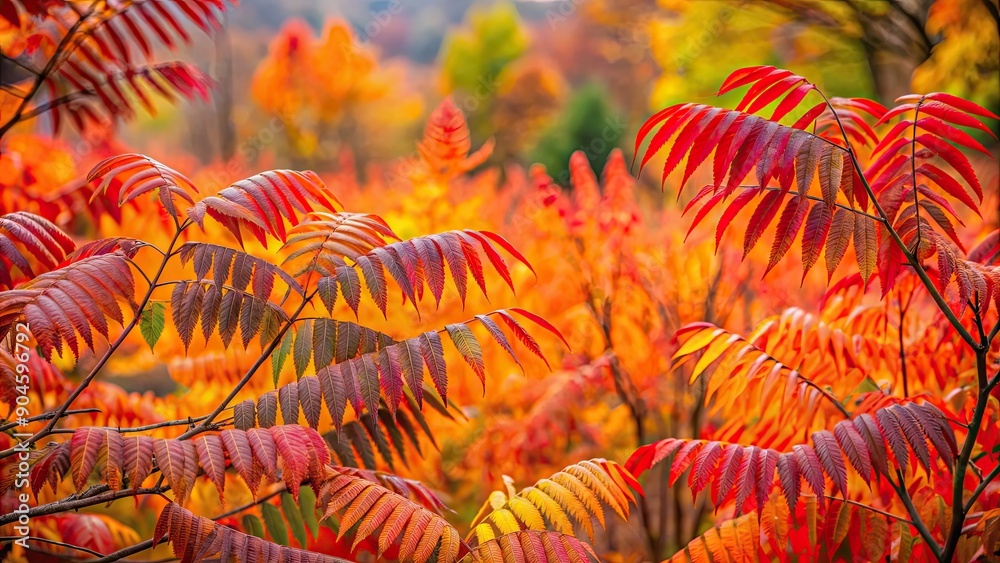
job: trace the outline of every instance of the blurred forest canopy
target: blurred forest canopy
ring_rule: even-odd
[[[993,0],[860,0],[853,2],[762,0],[676,0],[569,0],[506,2],[375,0],[360,3],[334,0],[273,2],[246,0],[230,15],[227,51],[232,60],[200,60],[208,67],[231,66],[237,138],[253,137],[275,114],[285,121],[274,104],[261,103],[250,84],[266,71],[265,51],[273,54],[290,34],[328,35],[332,18],[342,18],[349,34],[339,38],[339,53],[316,54],[333,68],[347,52],[373,68],[359,72],[355,64],[335,81],[349,83],[341,88],[370,88],[381,79],[383,91],[363,103],[369,107],[352,123],[341,123],[337,116],[314,116],[326,125],[321,138],[303,139],[297,125],[287,128],[288,151],[309,161],[334,161],[339,139],[354,127],[385,132],[352,147],[359,162],[402,156],[419,134],[419,125],[441,95],[451,93],[468,117],[474,137],[480,141],[495,135],[517,136],[499,143],[498,158],[520,162],[566,162],[571,150],[585,149],[593,137],[581,122],[590,117],[579,106],[597,102],[610,119],[626,122],[618,140],[629,137],[648,108],[710,96],[721,79],[735,67],[767,63],[811,76],[834,96],[872,96],[886,104],[902,93],[934,87],[964,95],[990,109],[1000,107],[998,25]],[[538,142],[547,129],[563,131],[563,139],[545,138],[560,147],[558,157]],[[191,129],[220,122],[207,114],[190,118]],[[603,101],[589,88],[581,100],[570,94],[592,83],[601,85]],[[196,152],[207,162],[221,150],[215,145]],[[216,130],[192,132],[190,140],[215,138]],[[348,104],[335,110],[348,117],[358,113]]]
[[[1000,175],[995,161],[1000,107],[1000,11],[996,0],[246,0],[224,10],[213,4],[220,26],[206,34],[190,21],[160,31],[143,61],[138,44],[108,45],[94,57],[109,66],[125,50],[139,63],[178,59],[161,67],[160,90],[129,88],[127,72],[116,73],[119,99],[83,87],[63,97],[40,87],[39,106],[58,101],[61,113],[22,102],[54,42],[39,35],[27,8],[48,10],[46,0],[0,0],[0,244],[28,211],[47,218],[30,262],[4,263],[4,275],[47,276],[79,241],[73,260],[127,255],[145,273],[172,255],[140,250],[181,245],[176,261],[155,275],[205,277],[213,260],[193,245],[229,245],[224,268],[212,272],[223,286],[237,245],[256,261],[252,290],[277,298],[282,282],[283,238],[324,251],[328,241],[378,249],[398,235],[395,267],[384,280],[365,270],[365,293],[357,273],[324,276],[321,314],[365,325],[367,346],[422,333],[466,343],[429,357],[446,358],[449,406],[427,385],[424,410],[402,403],[363,414],[317,400],[318,365],[332,347],[314,334],[281,341],[280,356],[252,379],[266,346],[231,318],[221,339],[197,316],[173,320],[174,296],[159,300],[105,366],[85,346],[89,331],[49,363],[34,355],[38,403],[58,406],[92,368],[102,376],[75,398],[73,417],[50,419],[64,438],[88,425],[147,429],[158,439],[178,438],[192,412],[207,413],[233,388],[242,411],[299,416],[320,430],[338,464],[355,468],[340,480],[364,479],[416,498],[474,535],[491,533],[485,509],[517,505],[515,490],[587,458],[629,460],[637,448],[649,501],[596,535],[595,547],[615,563],[668,556],[705,537],[761,532],[760,520],[691,492],[665,458],[693,462],[692,439],[706,440],[700,465],[739,458],[725,442],[760,445],[762,468],[814,431],[854,440],[842,412],[886,412],[887,404],[919,397],[946,415],[961,437],[967,430],[978,363],[914,275],[905,275],[880,224],[845,219],[857,201],[868,221],[874,212],[853,183],[851,155],[832,142],[801,144],[782,159],[781,183],[799,188],[795,205],[749,206],[741,193],[716,223],[720,194],[691,189],[719,173],[740,168],[750,180],[778,182],[775,153],[756,146],[762,164],[708,153],[735,137],[704,142],[728,109],[738,105],[745,87],[715,95],[736,68],[761,65],[790,69],[789,89],[820,101],[811,84],[842,106],[871,169],[903,178],[905,153],[960,164],[951,176],[932,165],[918,170],[942,189],[919,186],[920,204],[892,209],[902,223],[928,224],[943,248],[971,249],[968,262],[994,262],[1000,224]],[[106,553],[153,538],[157,513],[176,518],[217,515],[226,528],[342,557],[382,548],[374,536],[357,545],[310,519],[282,489],[258,503],[239,469],[191,484],[187,508],[169,508],[158,489],[134,507],[131,499],[36,521],[44,533]],[[909,141],[905,110],[891,124],[874,124],[887,107],[905,93],[949,92],[980,104],[972,111],[936,110],[963,129],[928,119],[923,152]],[[974,482],[1000,463],[978,451],[969,515],[989,510],[990,531],[960,529],[962,554],[974,553],[980,536],[1000,537],[1000,490]],[[467,341],[469,315],[515,304],[544,318],[537,340],[520,327],[508,342],[479,317],[480,350]],[[952,483],[923,476],[915,457],[909,467],[920,515],[944,539]],[[339,234],[341,215],[309,216],[280,196],[248,212],[276,182],[302,189],[302,202],[332,211],[312,198],[323,184],[358,216]],[[143,189],[183,207],[183,194],[149,188],[161,179],[199,191],[181,220],[150,193],[123,203],[105,197],[117,164]],[[863,530],[884,523],[831,498],[821,533],[854,550]],[[678,140],[638,156],[651,114],[700,137],[701,169]],[[766,497],[744,463],[740,499],[816,525],[815,506]],[[71,461],[51,454],[53,487],[38,483],[44,503],[67,498],[95,480],[75,462],[72,478],[60,479]],[[887,487],[850,473],[851,494],[900,515],[907,510]],[[898,518],[865,549],[905,554],[917,535]],[[940,290],[961,305],[974,281],[965,260],[961,275],[939,255],[957,282]],[[388,351],[378,365],[364,363],[375,405],[381,381],[395,378]],[[991,406],[978,445],[1000,451],[1000,410]],[[383,286],[418,278],[419,313]],[[772,96],[738,126],[760,136],[765,116],[782,103]],[[657,111],[682,103],[698,104],[699,120],[668,119]],[[801,226],[815,235],[800,244],[804,271],[788,267]],[[95,0],[67,0],[71,16],[49,27],[58,31]],[[723,355],[738,376],[705,381]],[[177,309],[211,300],[170,280],[182,288]],[[820,120],[798,102],[782,121]],[[757,399],[783,391],[809,408]],[[865,126],[892,133],[869,151]],[[902,194],[904,180],[882,183],[885,197]],[[410,239],[447,231],[447,237],[405,247]],[[897,281],[894,289],[865,286],[883,275]],[[761,200],[772,202],[791,193],[772,187]],[[917,235],[919,259],[936,263]],[[343,435],[332,416],[349,414]],[[696,480],[706,492],[713,471]],[[0,275],[0,288],[18,286]]]
[[[199,38],[181,54],[205,70],[217,83],[212,103],[172,108],[164,105],[157,117],[144,117],[122,129],[121,137],[132,146],[153,153],[189,146],[202,164],[237,157],[244,165],[256,164],[263,155],[274,154],[296,165],[335,169],[347,166],[364,178],[369,164],[406,156],[435,101],[449,93],[468,118],[474,139],[497,141],[492,162],[525,164],[538,161],[557,167],[555,177],[564,179],[569,153],[583,149],[596,165],[633,133],[649,109],[682,100],[705,100],[732,68],[766,63],[814,77],[817,84],[836,96],[871,96],[885,103],[908,90],[948,89],[995,110],[1000,104],[998,26],[994,0],[800,0],[622,0],[485,1],[375,0],[360,2],[341,0],[244,1],[226,16],[224,31],[213,39]],[[17,73],[18,68],[6,63],[5,73]]]

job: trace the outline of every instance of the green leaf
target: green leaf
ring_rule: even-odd
[[[482,383],[485,391],[485,371],[481,346],[469,327],[461,323],[450,324],[445,327],[451,338],[453,343],[465,361],[470,365]]]
[[[290,528],[300,547],[304,549],[306,546],[306,533],[303,518],[300,509],[292,495],[288,493],[281,493],[281,505],[289,528]]]
[[[292,331],[287,331],[282,339],[280,346],[271,358],[271,363],[273,383],[277,388],[280,373],[291,349],[292,341]]]
[[[870,377],[866,376],[849,395],[851,396],[860,395],[860,394],[880,391],[880,389],[876,382]]]
[[[243,529],[248,533],[258,538],[265,539],[264,528],[259,518],[251,514],[245,514],[242,520]]]
[[[262,316],[260,337],[261,347],[267,347],[273,339],[277,336],[281,328],[282,318],[275,311],[270,303],[265,303],[265,308]]]
[[[301,488],[299,494],[299,509],[304,523],[309,530],[313,538],[318,538],[319,532],[319,526],[316,515],[316,497],[311,485],[306,485]]]
[[[267,530],[273,541],[281,545],[288,546],[289,542],[287,527],[279,509],[273,505],[265,503],[261,505],[263,518]]]
[[[165,325],[165,305],[161,302],[150,301],[142,311],[140,315],[139,325],[142,336],[152,350],[162,333]]]
[[[335,534],[339,534],[339,522],[334,517],[330,517],[323,520],[322,525],[332,530]]]

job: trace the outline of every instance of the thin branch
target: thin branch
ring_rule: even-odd
[[[837,409],[847,420],[851,420],[851,415],[841,403],[837,397],[808,378],[804,377],[798,369],[793,370],[799,373],[797,379],[816,390],[824,397],[832,403]],[[768,359],[780,365],[793,369],[757,346],[744,339],[750,345],[756,350],[763,354]]]
[[[941,561],[941,549],[922,520],[918,511],[914,505],[905,487],[903,474],[897,468],[896,472],[900,483],[898,487],[889,475],[885,476],[905,506],[911,518],[911,522],[937,559]]]
[[[779,187],[768,186],[764,188],[758,185],[746,184],[735,186],[739,189],[758,189],[770,191],[777,191],[785,193],[789,195],[804,197],[809,200],[813,201],[826,203],[824,199],[820,197],[801,193],[796,190],[783,190]],[[869,214],[851,206],[835,203],[835,207],[843,209],[868,218],[880,223],[885,223],[885,220],[879,216]]]
[[[996,481],[999,476],[1000,478],[1000,465],[998,465],[988,474],[984,476],[981,482],[973,492],[964,507],[964,510],[967,514],[971,509],[978,498],[985,490],[988,485]]]
[[[92,555],[101,556],[99,552],[83,547],[43,537],[31,536],[26,537],[22,536],[5,536],[0,538],[0,544],[11,542],[22,539],[26,539],[32,542],[36,542],[49,544],[90,554]],[[45,551],[33,550],[50,555],[56,555]]]
[[[900,309],[898,335],[900,363],[903,386],[903,398],[909,397],[908,373],[907,370],[904,337],[904,326],[905,317],[908,307],[904,307],[900,299]]]
[[[914,251],[919,253],[920,245],[922,241],[919,207],[919,190],[917,189],[916,166],[917,122],[919,118],[919,111],[924,99],[923,97],[915,104],[912,130],[911,149],[911,180],[913,187],[913,198],[916,223],[916,241],[914,245]],[[900,11],[904,11],[903,10],[897,6]]]
[[[284,483],[280,483],[279,487],[274,491],[258,498],[256,500],[238,507],[231,509],[212,518],[212,520],[218,520],[232,516],[254,507],[282,494],[287,491],[287,489]]]
[[[31,417],[30,417],[21,422],[11,422],[1,425],[0,426],[0,433],[23,425],[22,422],[36,422],[44,420],[49,420],[55,416],[55,411],[50,411]],[[79,414],[85,414],[102,412],[102,410],[98,408],[85,408],[83,409],[67,410],[61,415],[64,417]]]
[[[13,57],[0,53],[0,59],[9,61],[17,66],[30,73],[36,76],[40,74],[40,71],[32,66],[28,63],[20,61],[18,58]]]
[[[987,395],[991,392],[993,388],[1000,384],[1000,371],[998,371],[987,384],[984,391]]]
[[[914,522],[902,517],[873,507],[863,503],[840,497],[829,495],[823,495],[830,500],[853,505],[885,516],[910,525],[914,525]]]
[[[966,472],[987,407],[990,394],[988,381],[985,387],[980,387],[972,419],[969,424],[968,433],[964,442],[953,473],[952,524],[946,538],[946,543],[939,559],[943,561],[951,561],[959,540],[967,511],[964,505],[964,485]],[[976,346],[977,380],[986,381],[986,361],[987,349]]]
[[[80,98],[90,95],[94,95],[94,93],[88,90],[84,90],[71,93],[39,105],[35,107],[31,110],[24,113],[20,118],[20,122],[24,122],[37,117],[51,110],[74,101]]]
[[[929,56],[931,51],[934,47],[935,43],[927,33],[924,23],[920,21],[917,15],[905,9],[898,0],[887,0],[888,4],[910,22],[917,34],[920,38],[924,45],[926,55]]]
[[[141,495],[161,494],[169,490],[169,486],[148,488],[112,490],[106,485],[97,485],[91,489],[90,495],[86,490],[82,496],[73,495],[63,500],[31,508],[27,515],[31,518],[64,512],[112,502],[124,498],[129,498]],[[0,526],[17,521],[21,514],[10,513],[0,516]]]
[[[978,292],[976,292],[975,301],[971,309],[973,313],[973,321],[977,329],[983,349],[989,349],[989,341],[985,330],[981,313],[981,305]],[[977,370],[977,382],[980,389],[985,389],[988,384],[987,374],[985,369]]]
[[[182,420],[174,420],[155,423],[143,426],[124,428],[118,428],[117,431],[123,434],[129,433],[144,432],[166,427],[181,426],[193,426],[207,417],[203,416],[201,417],[189,418]]]
[[[152,281],[149,277],[132,258],[125,256],[125,258],[146,281],[149,286],[154,285]]]
[[[24,98],[26,94],[21,91],[20,89],[8,84],[0,84],[0,89],[1,89],[9,94],[19,98]]]
[[[842,24],[827,12],[809,7],[800,2],[796,2],[789,0],[765,0],[767,4],[786,10],[792,16],[806,23],[811,23],[828,28],[840,28]]]
[[[137,554],[150,549],[155,546],[152,540],[148,539],[128,547],[120,549],[107,555],[101,555],[99,558],[86,560],[80,563],[109,563],[120,560],[126,557]],[[160,540],[159,544],[168,541],[166,533]],[[167,560],[170,561],[175,559],[173,558]]]

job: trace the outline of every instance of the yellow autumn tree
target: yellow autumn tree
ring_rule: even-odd
[[[343,148],[351,149],[355,154],[378,155],[387,149],[388,140],[399,135],[361,135],[365,131],[400,131],[419,117],[421,104],[418,99],[403,88],[404,77],[400,68],[381,68],[375,51],[355,36],[346,22],[336,19],[328,21],[321,35],[317,38],[305,22],[297,21],[288,22],[271,43],[268,56],[258,66],[251,84],[251,96],[261,110],[280,119],[291,156],[306,164],[330,160]]]

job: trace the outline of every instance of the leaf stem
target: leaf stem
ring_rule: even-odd
[[[920,107],[924,100],[923,96],[915,105],[914,111],[911,144],[911,181],[913,189],[913,194],[914,208],[916,223],[916,240],[914,246],[915,251],[919,252],[920,247],[922,240],[919,209],[919,201],[916,176],[916,149],[917,123],[919,116]]]
[[[63,413],[63,417],[79,414],[84,414],[102,412],[102,410],[98,408],[85,408],[83,409],[68,410]],[[44,413],[25,419],[26,422],[35,422],[52,419],[55,415],[55,411],[49,411]],[[20,422],[15,421],[0,425],[0,432],[4,432],[22,425]]]
[[[1000,477],[1000,464],[998,464],[991,472],[983,477],[981,482],[973,492],[970,497],[966,502],[964,509],[967,516],[977,499],[984,491],[986,487]]]
[[[990,395],[989,382],[985,387],[980,387],[972,419],[969,424],[968,433],[957,461],[953,476],[952,520],[950,529],[947,536],[945,546],[939,560],[945,562],[951,561],[961,535],[967,510],[963,499],[965,476],[986,409]],[[976,347],[977,376],[978,380],[986,381],[986,361],[988,347]]]
[[[86,561],[82,563],[110,563],[155,547],[154,543],[150,538],[134,545],[123,548],[107,555],[96,554],[99,558]],[[277,496],[286,491],[286,485],[282,484],[274,491],[251,502],[222,513],[212,518],[215,521],[234,515],[267,501]],[[166,535],[160,543],[167,541]]]
[[[92,489],[95,491],[88,495],[80,497],[72,496],[65,499],[29,509],[28,516],[32,518],[69,511],[112,502],[117,500],[141,495],[158,494],[167,491],[170,487],[158,487],[148,488],[112,490],[106,485],[100,485]],[[10,513],[0,516],[0,526],[17,521],[19,514]]]
[[[850,206],[837,203],[835,207],[841,208],[845,210],[881,223],[885,223],[885,221],[881,216],[873,215],[864,212]],[[808,195],[795,190],[788,190],[783,193],[803,197],[809,200],[826,203],[822,197]],[[769,191],[783,191],[780,187],[762,187],[754,185],[738,185],[738,189],[757,189]]]
[[[824,495],[828,500],[845,503],[876,513],[880,514],[898,521],[912,525],[914,525],[913,521],[907,519],[889,512],[881,510],[860,502],[831,495]]]
[[[11,85],[5,84],[0,84],[0,89],[1,89],[9,94],[22,99],[25,95],[21,90]]]
[[[27,63],[21,61],[16,57],[12,57],[5,54],[0,53],[0,60],[7,60],[26,71],[32,74],[37,76],[40,72],[38,69],[34,68]]]
[[[92,555],[101,556],[99,552],[83,547],[43,537],[33,536],[28,536],[26,539],[32,542],[39,542],[78,551]],[[22,536],[5,536],[0,538],[0,544],[13,542],[13,541],[22,539]],[[49,553],[41,550],[35,550],[35,551],[48,554]]]
[[[155,423],[143,426],[124,428],[118,428],[118,432],[123,434],[130,433],[144,432],[161,428],[167,427],[188,425],[192,426],[196,423],[201,421],[206,417],[197,417],[195,418],[189,418],[182,420],[174,420]]]
[[[993,327],[987,336],[986,340],[987,346],[995,339],[1000,331],[1000,320],[993,326]]]
[[[908,373],[907,370],[904,337],[904,326],[905,317],[908,307],[904,307],[900,298],[900,311],[899,320],[898,337],[900,364],[903,387],[903,398],[909,397]]]
[[[852,163],[873,206],[880,217],[887,231],[918,276],[942,312],[967,344],[974,349],[979,348],[977,343],[952,310],[938,290],[915,254],[908,249],[897,232],[889,222],[888,217],[878,200],[867,179],[852,147],[848,141],[848,153],[851,157]],[[848,137],[839,118],[834,111],[835,116],[846,141]],[[827,99],[827,104],[832,107]]]
[[[847,411],[838,398],[828,391],[810,379],[802,375],[797,368],[794,371],[798,373],[797,379],[816,390],[825,398],[832,403],[843,416],[848,420],[852,419],[851,413]],[[745,339],[743,340],[760,352],[770,360],[778,364],[786,367],[792,370],[791,366],[788,366],[752,343]]]
[[[889,475],[885,475],[890,484],[896,492],[906,508],[912,520],[912,524],[917,530],[921,537],[931,550],[937,559],[941,561],[941,548],[936,541],[922,520],[908,492],[905,487],[905,479],[901,471],[897,468],[896,472],[899,483],[898,487]]]

